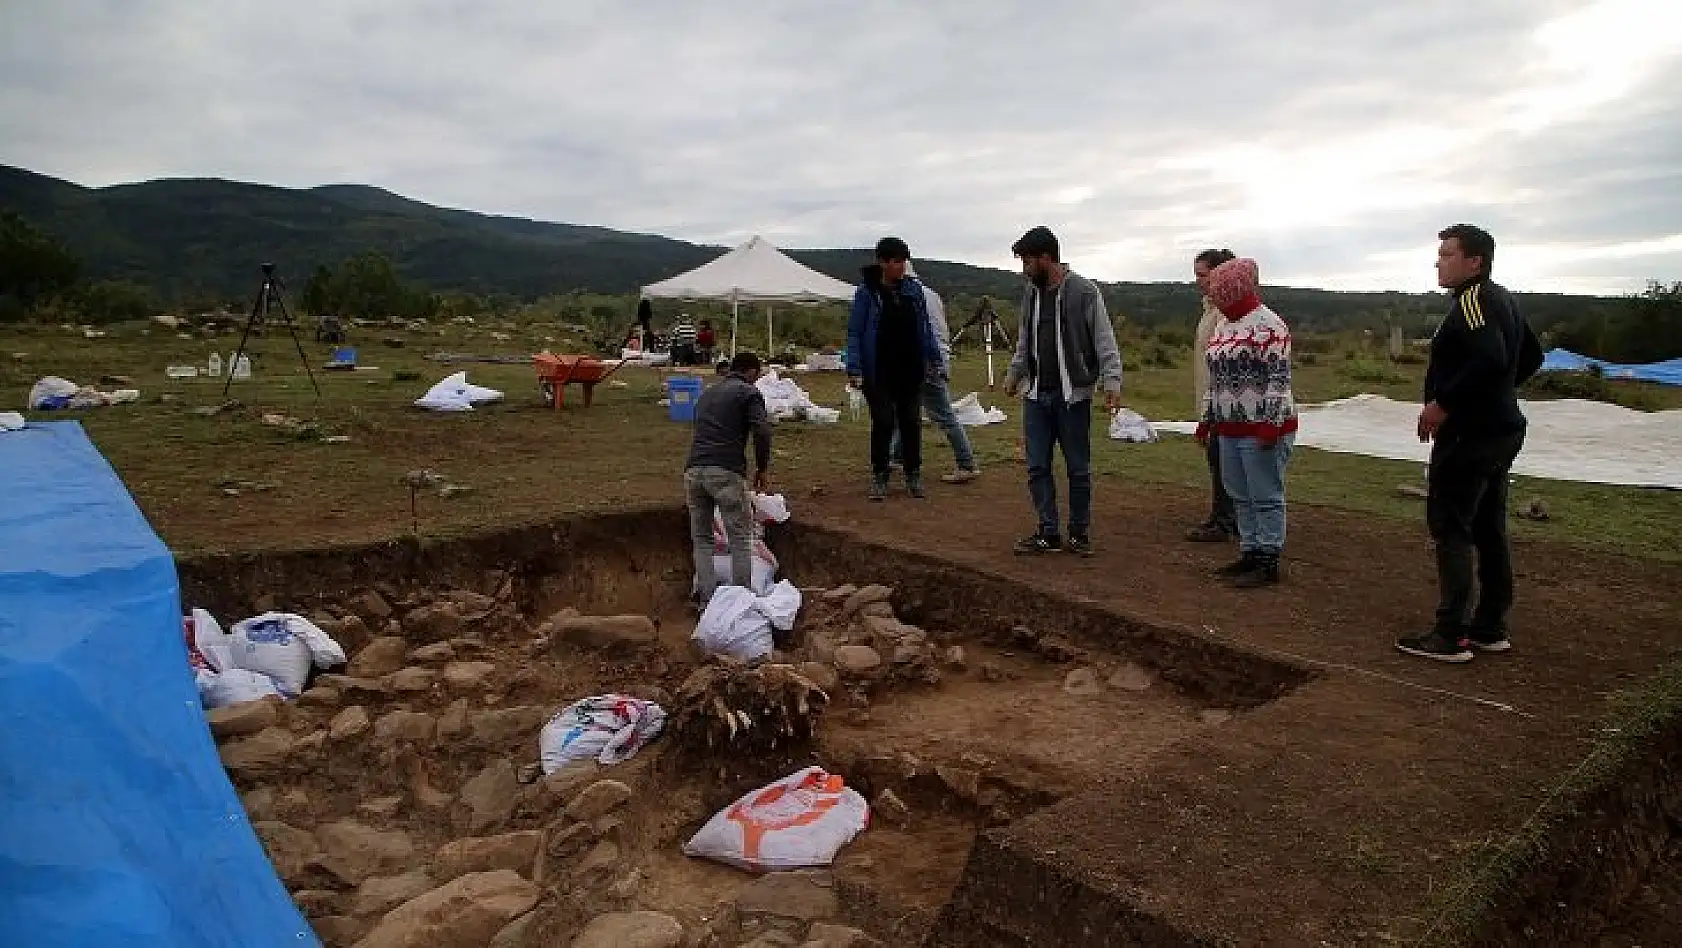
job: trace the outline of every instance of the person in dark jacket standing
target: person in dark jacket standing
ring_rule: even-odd
[[[747,442],[752,437],[756,465],[751,486],[753,491],[767,490],[773,428],[762,395],[755,385],[762,371],[758,355],[743,350],[733,357],[726,378],[706,389],[697,402],[692,445],[683,476],[695,567],[694,600],[704,608],[719,583],[713,565],[714,546],[713,527],[715,509],[723,520],[731,557],[731,585],[750,586],[752,579],[752,507],[747,476]]]
[[[941,378],[945,372],[944,357],[933,335],[922,284],[906,272],[910,255],[906,242],[896,237],[880,239],[875,249],[876,263],[862,268],[862,280],[855,293],[848,322],[846,363],[850,387],[862,388],[871,416],[870,448],[872,475],[869,496],[873,501],[885,500],[889,491],[891,445],[896,428],[901,434],[901,455],[907,492],[914,498],[925,497],[921,476],[921,395],[924,379]]]
[[[1030,228],[1010,249],[1020,259],[1027,282],[1020,309],[1021,321],[1015,352],[1004,380],[1007,394],[1022,393],[1029,488],[1039,520],[1038,530],[1014,544],[1017,554],[1037,554],[1065,549],[1082,556],[1092,555],[1089,531],[1091,509],[1090,440],[1092,402],[1095,391],[1102,388],[1107,412],[1119,408],[1124,364],[1102,296],[1095,284],[1073,272],[1061,261],[1059,241],[1047,227]],[[1069,481],[1068,545],[1060,537],[1055,481],[1052,469],[1053,449],[1060,445]]]
[[[1397,640],[1396,647],[1404,653],[1446,662],[1470,662],[1476,651],[1499,652],[1510,650],[1506,619],[1514,598],[1507,517],[1509,471],[1523,444],[1528,423],[1519,407],[1516,389],[1540,368],[1542,348],[1511,294],[1489,278],[1496,243],[1489,233],[1469,224],[1457,224],[1442,231],[1436,266],[1440,285],[1451,292],[1450,310],[1432,338],[1417,434],[1421,441],[1433,441],[1428,477],[1427,520],[1435,543],[1439,582],[1439,604],[1431,631]],[[1473,610],[1474,553],[1479,594]]]

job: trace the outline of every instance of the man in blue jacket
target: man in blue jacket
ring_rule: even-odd
[[[944,360],[933,333],[921,282],[906,274],[910,253],[906,242],[896,237],[880,239],[875,250],[876,263],[862,268],[862,280],[855,293],[849,318],[846,359],[850,387],[862,388],[871,414],[871,500],[880,501],[887,497],[890,472],[890,447],[896,429],[901,432],[903,467],[907,492],[918,499],[925,496],[921,475],[921,393],[924,380],[944,374]]]

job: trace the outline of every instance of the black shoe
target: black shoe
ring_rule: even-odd
[[[1235,537],[1236,532],[1221,524],[1211,521],[1207,521],[1188,530],[1185,535],[1186,539],[1193,542],[1225,542]]]
[[[888,495],[889,481],[889,475],[885,473],[873,474],[868,496],[871,501],[884,501]]]
[[[1240,589],[1252,589],[1276,584],[1280,581],[1279,560],[1277,556],[1263,554],[1256,556],[1250,569],[1234,577],[1232,585]]]
[[[1402,653],[1449,663],[1464,663],[1472,660],[1475,656],[1466,638],[1446,636],[1439,631],[1434,630],[1423,634],[1398,639],[1394,645]]]
[[[1238,559],[1224,566],[1214,570],[1214,575],[1222,577],[1235,577],[1249,572],[1254,568],[1257,556],[1255,552],[1247,551],[1242,553]]]
[[[922,478],[920,473],[907,473],[905,476],[905,483],[908,492],[911,497],[920,499],[926,497],[926,493],[923,486]]]
[[[1015,553],[1021,555],[1030,555],[1056,552],[1062,549],[1061,541],[1058,535],[1050,534],[1037,533],[1017,540],[1013,548]]]
[[[1474,627],[1467,630],[1468,644],[1475,650],[1494,653],[1511,651],[1512,646],[1504,629],[1487,629]]]
[[[1082,557],[1089,557],[1093,555],[1093,550],[1090,538],[1086,535],[1071,535],[1065,549],[1069,552]]]

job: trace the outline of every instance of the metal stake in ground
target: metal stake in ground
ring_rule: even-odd
[[[243,331],[239,345],[231,359],[231,364],[236,364],[245,347],[253,328],[267,323],[271,301],[278,305],[283,320],[294,342],[317,398],[322,394],[315,379],[289,306],[286,301],[284,283],[275,273],[275,264],[265,263],[260,266],[264,277],[258,294]],[[224,397],[228,393],[233,377],[230,370],[224,385]]]

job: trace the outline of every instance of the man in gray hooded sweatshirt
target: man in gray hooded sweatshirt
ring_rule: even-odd
[[[1028,284],[1021,303],[1021,329],[1004,384],[1009,395],[1022,391],[1029,487],[1039,519],[1039,530],[1014,545],[1018,554],[1037,554],[1066,549],[1084,557],[1092,554],[1090,538],[1091,486],[1090,463],[1091,406],[1094,390],[1102,387],[1108,412],[1119,408],[1123,360],[1099,288],[1061,263],[1057,238],[1047,227],[1034,227],[1012,246],[1012,253],[1020,259]],[[1068,542],[1061,539],[1055,481],[1052,471],[1053,447],[1061,445],[1069,488]]]

